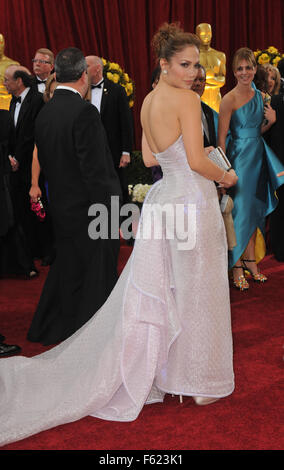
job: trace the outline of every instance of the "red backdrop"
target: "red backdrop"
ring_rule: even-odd
[[[136,149],[140,149],[141,130],[139,120],[139,114],[142,101],[149,90],[151,74],[154,63],[150,45],[153,34],[164,21],[180,21],[181,25],[188,31],[194,32],[196,25],[202,22],[210,23],[213,30],[212,47],[224,52],[227,57],[227,84],[222,90],[222,94],[234,85],[231,69],[232,54],[240,47],[247,46],[254,50],[272,45],[284,53],[284,0],[71,0],[0,0],[0,32],[4,35],[6,43],[5,54],[18,61],[32,70],[31,61],[36,49],[40,47],[48,47],[56,54],[60,49],[70,46],[77,46],[86,54],[95,54],[120,64],[136,83],[136,97],[133,111],[135,126]]]

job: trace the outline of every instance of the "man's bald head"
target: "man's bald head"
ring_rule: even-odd
[[[32,86],[32,76],[29,70],[25,66],[12,64],[7,67],[5,71],[4,78],[4,84],[8,92],[15,96],[19,96],[25,88]]]
[[[103,76],[103,63],[101,58],[97,56],[93,55],[88,55],[90,56],[86,56],[87,68],[88,73],[91,83],[92,84],[96,84],[102,80]]]

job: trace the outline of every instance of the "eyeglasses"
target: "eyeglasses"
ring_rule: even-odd
[[[51,64],[51,62],[49,61],[38,59],[32,59],[33,64],[34,63],[38,63],[37,62],[40,64]]]

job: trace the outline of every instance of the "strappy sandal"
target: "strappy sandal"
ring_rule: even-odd
[[[267,277],[263,274],[259,272],[254,274],[251,270],[246,264],[248,262],[252,262],[256,263],[256,260],[252,260],[242,259],[243,269],[250,273],[254,282],[261,283],[263,283],[267,281]]]
[[[233,278],[233,281],[234,287],[241,291],[245,291],[249,289],[249,284],[246,279],[244,275],[245,274],[241,275],[236,279]],[[233,266],[233,269],[241,268],[243,272],[243,266]]]

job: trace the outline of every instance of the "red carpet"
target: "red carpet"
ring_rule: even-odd
[[[264,286],[251,282],[250,291],[243,293],[231,289],[233,335],[234,343],[234,364],[236,384],[235,392],[230,396],[206,407],[197,407],[190,397],[184,397],[184,401],[181,405],[177,397],[166,396],[165,403],[145,406],[137,420],[131,423],[119,423],[103,421],[89,417],[45,432],[2,448],[8,450],[145,450],[149,449],[164,450],[283,450],[283,361],[284,263],[279,263],[271,256],[267,256],[261,264],[261,269],[270,278]],[[0,281],[0,307],[1,315],[0,330],[6,337],[6,343],[22,345],[22,355],[31,356],[47,350],[43,346],[29,342],[25,339],[44,281],[48,268],[40,268],[40,277],[32,281],[11,279]],[[130,247],[121,246],[120,266],[124,265],[130,253]]]

